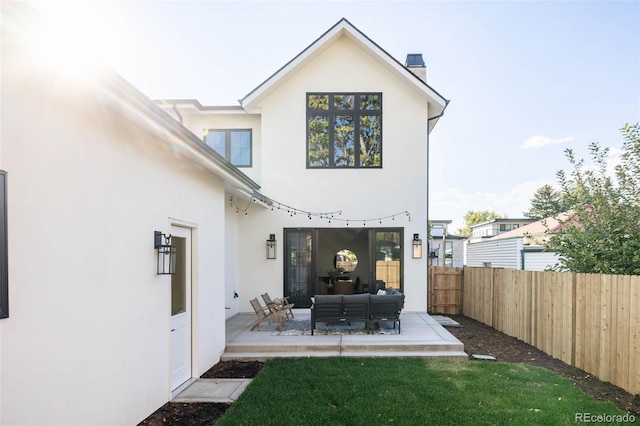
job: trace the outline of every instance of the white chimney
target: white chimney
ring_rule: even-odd
[[[405,63],[405,67],[424,82],[426,83],[426,66],[422,56],[423,55],[418,53],[416,54],[408,54]]]

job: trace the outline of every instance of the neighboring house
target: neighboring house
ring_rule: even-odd
[[[427,245],[427,154],[430,132],[447,105],[447,101],[418,76],[427,76],[421,54],[409,54],[404,66],[346,20],[342,19],[305,49],[242,99],[239,106],[204,106],[195,100],[164,100],[157,103],[262,186],[260,192],[253,194],[253,204],[231,198],[232,209],[237,210],[238,233],[231,236],[230,256],[243,266],[225,277],[227,316],[250,310],[249,300],[266,291],[276,295],[288,295],[299,291],[308,296],[315,294],[317,283],[326,279],[339,251],[350,250],[357,258],[357,267],[348,277],[368,288],[379,280],[406,293],[405,310],[426,312],[427,306],[427,252],[419,259],[412,258],[412,242],[414,234]],[[265,242],[272,234],[276,238],[277,258],[265,261]],[[229,297],[234,291],[240,296],[236,300]]]
[[[474,225],[470,226],[472,233],[469,239],[469,243],[473,243],[494,237],[503,233],[520,228],[535,221],[535,219],[525,218],[497,218]]]
[[[453,222],[450,220],[431,220],[431,237],[429,243],[429,251],[430,265],[434,266],[457,267],[464,267],[464,244],[467,238],[465,237],[448,233],[448,226]]]
[[[558,257],[556,253],[544,250],[544,243],[550,233],[556,232],[561,225],[556,219],[551,217],[522,226],[481,241],[467,244],[465,266],[494,267],[540,271],[547,269],[557,263]]]
[[[380,279],[406,293],[405,310],[427,312],[427,256],[412,258],[413,235],[426,240],[428,136],[448,102],[409,69],[425,72],[417,55],[403,66],[344,19],[241,100],[240,107],[203,107],[194,101],[167,103],[164,110],[111,71],[70,77],[51,68],[30,50],[28,40],[36,24],[29,6],[21,2],[2,4],[2,67],[0,169],[0,231],[0,425],[29,424],[137,424],[219,360],[225,346],[225,317],[250,309],[249,300],[267,291],[275,296],[299,291],[313,296],[316,282],[333,266],[336,252],[347,248],[357,255],[358,264],[351,276],[369,284]],[[175,275],[157,275],[158,253],[154,231],[169,235],[178,253]]]

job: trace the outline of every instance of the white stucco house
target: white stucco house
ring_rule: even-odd
[[[347,249],[357,256],[357,269],[346,275],[365,289],[379,280],[406,293],[405,310],[425,312],[427,307],[427,228],[428,152],[429,134],[449,102],[425,82],[426,72],[421,54],[410,54],[404,66],[344,18],[241,99],[238,106],[203,106],[196,100],[162,100],[157,102],[177,120],[236,165],[261,187],[259,192],[248,194],[252,202],[237,199],[240,193],[230,194],[230,206],[238,215],[232,215],[237,233],[227,236],[232,252],[230,265],[241,264],[241,269],[229,268],[225,278],[227,317],[250,309],[250,300],[265,291],[277,295],[289,295],[297,291],[309,296],[316,294],[318,282],[326,279],[339,251]],[[272,234],[277,246],[276,258],[265,261],[265,243]],[[414,259],[412,247],[415,233],[425,246],[425,255]]]
[[[154,103],[115,73],[102,69],[71,76],[47,63],[31,47],[30,35],[38,19],[25,3],[2,3],[2,65],[0,177],[0,425],[34,425],[137,424],[219,360],[225,346],[225,318],[250,309],[249,300],[267,291],[274,297],[299,291],[312,296],[318,281],[335,265],[336,253],[345,248],[357,255],[357,267],[348,275],[364,285],[380,280],[406,293],[405,310],[427,312],[427,254],[414,258],[413,239],[426,240],[429,134],[448,102],[409,68],[425,73],[418,54],[402,65],[345,19],[338,23],[233,106],[202,106],[196,101],[178,100]],[[174,275],[159,274],[159,243],[174,246],[177,260]],[[172,238],[156,240],[156,232]]]

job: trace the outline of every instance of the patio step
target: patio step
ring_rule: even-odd
[[[321,357],[349,357],[366,358],[385,357],[408,358],[430,358],[457,361],[468,361],[468,355],[462,351],[386,351],[388,352],[372,351],[353,352],[355,351],[341,352],[322,351],[320,352],[306,352],[225,352],[221,357],[221,361],[264,361],[268,359],[279,358],[298,358]]]
[[[370,340],[342,338],[333,336],[329,339],[322,339],[323,335],[318,337],[305,338],[274,343],[260,342],[228,343],[220,360],[258,360],[285,357],[321,357],[338,356],[361,357],[421,357],[466,360],[469,359],[461,343],[445,342],[417,342],[405,341],[383,342],[374,342]]]

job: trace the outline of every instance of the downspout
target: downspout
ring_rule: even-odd
[[[427,195],[426,212],[427,224],[426,224],[427,232],[426,239],[428,242],[431,237],[428,224],[429,219],[430,191],[430,181],[429,177],[430,171],[430,167],[429,163],[430,157],[430,129],[429,122],[440,117],[444,114],[444,109],[442,113],[434,117],[428,118],[427,123],[427,137],[426,160],[426,179]],[[429,270],[429,262],[427,262],[427,272],[426,276],[427,280],[427,289],[426,293],[427,297],[426,304],[428,310],[429,304]]]
[[[429,208],[430,200],[429,202],[430,190],[430,178],[429,180],[430,168],[429,164],[430,156],[429,154],[430,150],[430,128],[429,121],[437,119],[443,116],[447,106],[450,100],[446,100],[445,107],[442,112],[438,115],[427,119],[427,139],[426,160],[426,164],[427,168],[426,173],[427,199],[426,210],[427,222],[429,219]],[[427,296],[426,305],[428,310],[429,304],[429,280],[428,265],[427,267],[427,272],[426,276],[427,280],[427,290],[426,292]],[[430,237],[428,223],[427,224],[427,234],[426,238],[428,242]]]
[[[430,171],[430,167],[429,163],[430,157],[430,138],[429,121],[437,119],[443,116],[446,108],[445,105],[445,109],[438,115],[433,117],[428,118],[427,133],[427,137],[426,164],[427,168],[426,175],[427,197],[427,205],[426,210],[427,222],[429,219],[429,209],[430,181],[429,177]],[[427,236],[427,240],[430,238],[430,234]],[[447,99],[446,104],[448,105],[449,101]],[[428,225],[427,228],[428,231]]]
[[[521,270],[525,270],[525,248],[521,249]]]

